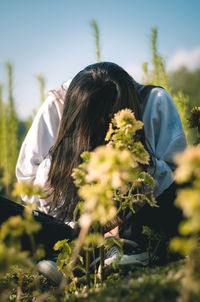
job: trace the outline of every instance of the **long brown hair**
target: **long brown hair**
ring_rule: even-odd
[[[104,139],[111,119],[115,113],[122,109],[129,108],[135,113],[136,119],[141,119],[141,115],[137,90],[136,83],[130,75],[124,69],[113,63],[107,62],[103,62],[88,66],[77,74],[72,81],[66,94],[63,112],[57,137],[55,143],[51,149],[50,153],[52,160],[48,179],[52,192],[52,199],[50,203],[50,211],[60,206],[59,219],[72,218],[74,209],[79,199],[75,185],[71,176],[73,168],[77,167],[81,161],[80,154],[85,151],[91,151],[96,147],[105,143]]]

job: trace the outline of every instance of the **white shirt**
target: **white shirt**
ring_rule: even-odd
[[[150,93],[143,113],[144,130],[145,134],[147,148],[153,160],[153,165],[148,168],[148,172],[153,176],[156,182],[156,186],[154,192],[155,198],[157,197],[173,183],[173,171],[175,167],[173,159],[175,153],[183,151],[186,146],[186,140],[185,135],[179,115],[174,102],[168,92],[161,88],[153,88]],[[70,79],[57,89],[50,91],[45,101],[40,108],[26,137],[22,145],[19,156],[16,168],[16,175],[19,182],[24,182],[38,184],[44,187],[47,185],[47,180],[51,162],[48,153],[54,143],[61,118],[64,98],[70,83]],[[30,198],[26,196],[22,196],[23,201],[31,203],[36,202],[39,210],[47,213],[48,209],[45,205],[49,199],[40,199],[37,195]],[[59,210],[59,208],[52,211],[51,215],[56,217]]]

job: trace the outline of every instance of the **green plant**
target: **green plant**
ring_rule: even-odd
[[[191,114],[189,120],[189,124],[190,128],[194,128],[196,131],[196,135],[197,139],[195,143],[198,144],[200,144],[200,107],[194,107],[193,109],[192,107]]]
[[[127,108],[117,113],[112,120],[106,137],[107,145],[98,147],[93,152],[86,152],[82,154],[83,163],[76,168],[73,172],[75,183],[79,188],[78,192],[80,197],[85,202],[81,203],[81,214],[79,220],[80,232],[72,253],[70,262],[67,266],[67,271],[64,271],[67,281],[72,272],[82,247],[87,239],[87,246],[88,244],[87,235],[92,226],[96,227],[97,225],[104,226],[109,222],[122,210],[129,208],[134,212],[134,204],[142,204],[146,202],[155,207],[155,201],[153,195],[153,188],[155,184],[153,179],[148,173],[144,172],[143,165],[147,165],[149,161],[149,155],[140,141],[136,141],[136,132],[143,127],[143,123],[135,119],[133,112]]]
[[[10,62],[9,61],[5,63],[7,64],[6,65],[8,77],[8,105],[9,103],[8,112],[8,117],[9,119],[7,124],[8,132],[9,152],[9,171],[11,179],[11,183],[12,183],[16,180],[15,173],[15,168],[17,160],[18,154],[18,139],[17,137],[18,125],[16,112],[14,104],[13,89],[13,68]]]
[[[142,80],[144,84],[151,84],[155,85],[160,86],[168,90],[169,89],[168,84],[168,79],[166,71],[165,64],[163,57],[158,53],[157,41],[158,31],[157,33],[157,28],[152,28],[151,33],[150,45],[151,49],[151,55],[150,70],[149,68],[149,64],[148,62],[144,62],[142,66],[143,73],[143,77]]]
[[[171,248],[176,251],[188,256],[184,271],[183,287],[181,295],[180,301],[189,302],[192,295],[195,293],[199,295],[200,293],[199,280],[200,282],[199,266],[200,262],[199,251],[200,246],[199,243],[200,221],[200,144],[186,149],[183,153],[176,155],[175,160],[178,165],[178,167],[175,172],[175,178],[178,183],[182,184],[186,184],[184,188],[179,191],[176,201],[177,206],[182,209],[185,220],[180,225],[179,230],[181,237],[174,238],[171,242]]]
[[[20,297],[24,294],[22,288],[24,281],[24,274],[35,274],[36,270],[35,263],[44,256],[44,252],[42,246],[36,246],[34,238],[34,234],[38,232],[41,227],[39,223],[35,221],[31,213],[32,207],[26,207],[22,216],[15,216],[11,217],[1,225],[0,230],[0,276],[1,282],[4,277],[8,272],[12,270],[15,274],[16,283],[9,282],[7,286],[7,291],[11,294],[13,285],[16,292],[18,297],[16,301],[20,301]],[[23,247],[24,238],[27,238],[26,241],[29,241],[30,250],[24,250]],[[4,298],[5,290],[0,294],[0,300]],[[38,277],[31,283],[38,284]],[[21,270],[16,268],[21,267]]]
[[[152,28],[151,33],[151,60],[150,65],[148,62],[144,62],[142,66],[143,73],[142,82],[146,85],[151,84],[165,88],[171,94],[179,112],[187,139],[189,143],[193,143],[193,136],[192,132],[188,128],[188,124],[190,101],[189,97],[181,91],[173,92],[169,85],[168,76],[166,71],[165,64],[163,57],[158,53],[158,49],[157,45],[158,35],[157,28]]]
[[[1,179],[2,187],[5,188],[5,195],[11,198],[12,186],[15,181],[15,168],[17,160],[18,152],[18,122],[15,108],[14,104],[13,89],[13,69],[12,64],[8,61],[6,63],[6,67],[8,79],[8,99],[7,103],[3,103],[2,90],[2,85],[0,88],[0,115],[1,119],[0,124],[1,152],[1,176],[0,174]]]
[[[44,102],[45,98],[45,79],[43,75],[42,74],[38,74],[36,77],[37,80],[39,84],[40,92],[40,104],[42,104]]]
[[[12,292],[16,292],[16,301],[21,301],[22,297],[24,296],[23,287],[28,291],[28,287],[24,284],[27,275],[36,275],[36,262],[45,255],[43,247],[40,245],[36,245],[35,238],[35,234],[39,231],[41,227],[40,223],[35,220],[31,212],[35,209],[35,205],[28,204],[24,208],[23,215],[13,216],[1,224],[0,231],[0,274],[1,282],[7,272],[8,273],[12,271],[15,277],[15,282],[8,282],[7,288],[0,295],[0,300],[8,294],[10,297]],[[25,183],[15,184],[15,188],[13,192],[14,197],[23,194],[30,196],[35,195],[46,196],[40,186],[35,186]],[[38,291],[35,295],[39,295],[39,280],[37,275],[36,278],[29,283],[29,287],[35,287]]]
[[[2,143],[3,135],[3,131],[2,133],[3,129],[2,126],[3,126],[2,122],[3,118],[3,101],[2,94],[3,88],[1,82],[0,85],[0,140]],[[1,147],[0,150],[0,158],[3,158],[2,149]],[[0,172],[1,170],[0,175],[2,172],[2,162],[0,165]],[[0,176],[1,178],[1,174]]]
[[[100,62],[101,60],[100,42],[100,37],[98,25],[96,21],[96,20],[93,19],[91,22],[91,28],[93,29],[95,41],[96,58],[96,62]]]

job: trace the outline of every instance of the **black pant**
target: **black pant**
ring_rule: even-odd
[[[137,242],[141,245],[145,247],[147,244],[147,237],[142,234],[142,230],[143,226],[148,226],[154,231],[158,233],[162,233],[167,237],[165,238],[170,238],[178,234],[178,226],[182,218],[182,211],[174,205],[174,201],[176,198],[176,192],[178,188],[174,182],[170,187],[161,194],[156,200],[159,207],[151,207],[147,204],[140,210],[135,214],[133,214],[132,218],[127,224],[120,228],[120,237],[133,240]]]
[[[38,211],[33,211],[32,214],[35,220],[41,223],[42,228],[34,236],[36,244],[42,244],[44,247],[46,253],[46,257],[51,257],[54,253],[53,247],[56,242],[63,239],[67,238],[71,241],[75,235],[73,229],[69,226],[57,220],[50,216]],[[0,225],[10,217],[18,215],[22,216],[24,211],[24,206],[9,200],[1,196],[0,197]],[[31,251],[31,246],[29,238],[26,234],[21,237],[22,249]]]
[[[176,191],[177,187],[174,183],[157,198],[159,207],[150,207],[149,205],[145,205],[138,213],[134,214],[131,220],[122,227],[120,227],[120,237],[130,239],[137,242],[145,247],[147,243],[146,237],[142,233],[142,229],[143,225],[148,226],[156,232],[162,232],[169,238],[177,234],[178,226],[182,218],[182,211],[173,205],[176,197]],[[32,214],[36,221],[40,222],[42,226],[41,230],[35,235],[36,244],[43,244],[46,252],[46,256],[49,257],[53,254],[53,246],[58,240],[62,240],[66,238],[70,240],[74,239],[77,235],[77,232],[74,232],[72,228],[57,220],[50,216],[38,211],[33,211]],[[22,215],[25,207],[21,205],[0,196],[0,224],[6,220],[11,216]],[[22,247],[27,250],[31,250],[31,248],[28,236],[23,236],[22,241]],[[131,231],[127,235],[127,228]]]

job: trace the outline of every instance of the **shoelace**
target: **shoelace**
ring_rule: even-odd
[[[120,254],[118,250],[114,245],[113,247],[109,248],[105,253],[104,261],[105,260],[111,258],[115,256],[116,257],[120,256]],[[91,267],[95,265],[100,261],[100,257],[97,257],[90,265]]]
[[[120,254],[118,250],[115,246],[114,246],[110,248],[106,251],[105,255],[105,259],[110,258],[114,256],[120,256]]]
[[[114,246],[110,248],[106,251],[105,255],[105,259],[106,259],[110,258],[114,256],[120,256],[120,254],[117,248],[115,247],[117,246]],[[129,255],[135,255],[140,254],[144,252],[140,247],[136,247],[129,250],[130,251],[125,251],[124,254]]]

